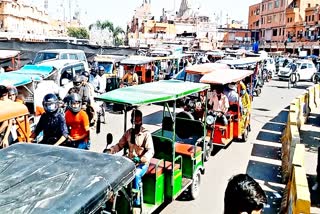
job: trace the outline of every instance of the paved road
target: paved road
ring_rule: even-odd
[[[281,193],[284,187],[281,183],[281,178],[279,174],[281,163],[279,159],[281,145],[279,139],[286,122],[287,116],[287,107],[292,99],[303,92],[305,88],[311,85],[311,83],[298,83],[297,88],[287,89],[287,82],[281,82],[276,80],[266,84],[260,97],[254,98],[252,120],[252,132],[247,143],[243,143],[233,142],[227,149],[223,149],[217,152],[206,164],[206,174],[202,176],[201,185],[201,192],[199,198],[193,201],[187,201],[181,198],[169,204],[158,212],[171,214],[176,213],[190,214],[193,213],[213,214],[223,213],[223,204],[224,192],[229,178],[233,175],[240,173],[248,173],[258,181],[267,193],[268,197],[268,205],[265,209],[265,213],[277,213],[281,200]],[[115,142],[120,138],[123,132],[123,115],[108,113],[107,117],[108,123],[102,127],[102,133],[98,136],[92,136],[92,150],[101,152],[105,146],[105,137],[107,132],[113,132]],[[158,129],[161,122],[161,107],[154,105],[142,107],[142,109],[145,115],[144,122],[151,131]]]

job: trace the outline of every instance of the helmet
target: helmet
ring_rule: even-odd
[[[81,77],[77,75],[77,77],[76,75],[73,79],[73,83],[75,87],[80,87],[82,82],[82,78]]]
[[[12,86],[7,86],[9,96],[10,95],[18,95],[18,91],[16,87]]]
[[[100,71],[105,71],[105,68],[103,66],[99,66],[98,69]]]
[[[90,75],[88,71],[84,71],[83,73],[82,71],[82,76],[84,76],[88,78],[89,78]]]
[[[76,93],[71,93],[73,94],[69,95],[68,100],[69,98],[68,102],[68,106],[69,110],[73,112],[74,113],[78,113],[81,109],[82,106],[80,105],[82,104],[80,95]],[[73,106],[73,104],[77,104],[76,103],[80,104],[77,106]]]
[[[58,103],[58,97],[54,94],[50,93],[44,96],[46,97],[43,98],[43,102],[42,102],[44,109],[47,113],[53,113],[57,111],[59,106]]]

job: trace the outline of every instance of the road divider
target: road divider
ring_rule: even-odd
[[[301,144],[301,140],[299,132],[300,128],[306,123],[311,112],[314,112],[320,108],[320,85],[316,84],[306,90],[306,92],[296,98],[290,103],[287,123],[281,138],[282,148],[282,182],[287,185],[284,191],[281,209],[281,213],[310,213],[311,202],[309,189],[304,164],[304,160],[305,148],[304,144]]]

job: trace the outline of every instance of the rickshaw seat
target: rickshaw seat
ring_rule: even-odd
[[[155,158],[152,158],[151,160],[147,171],[146,174],[151,175],[159,175],[163,174],[164,171],[163,162],[158,165],[157,169],[156,170],[156,165],[158,164],[160,160]]]
[[[172,171],[172,162],[167,161],[166,160],[164,164],[165,166],[165,170],[168,171]],[[181,165],[176,163],[175,165],[174,163],[174,170],[173,168],[174,171],[180,169],[181,167]],[[163,166],[164,167],[162,163],[161,166]]]
[[[176,153],[180,154],[181,155],[189,156],[190,157],[194,157],[194,145],[186,144],[177,142],[175,145]],[[196,153],[201,152],[201,147],[197,146],[196,151]]]

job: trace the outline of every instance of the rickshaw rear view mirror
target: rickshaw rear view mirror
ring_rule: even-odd
[[[106,137],[107,145],[107,146],[111,144],[112,144],[113,140],[113,135],[110,133],[108,133]]]

